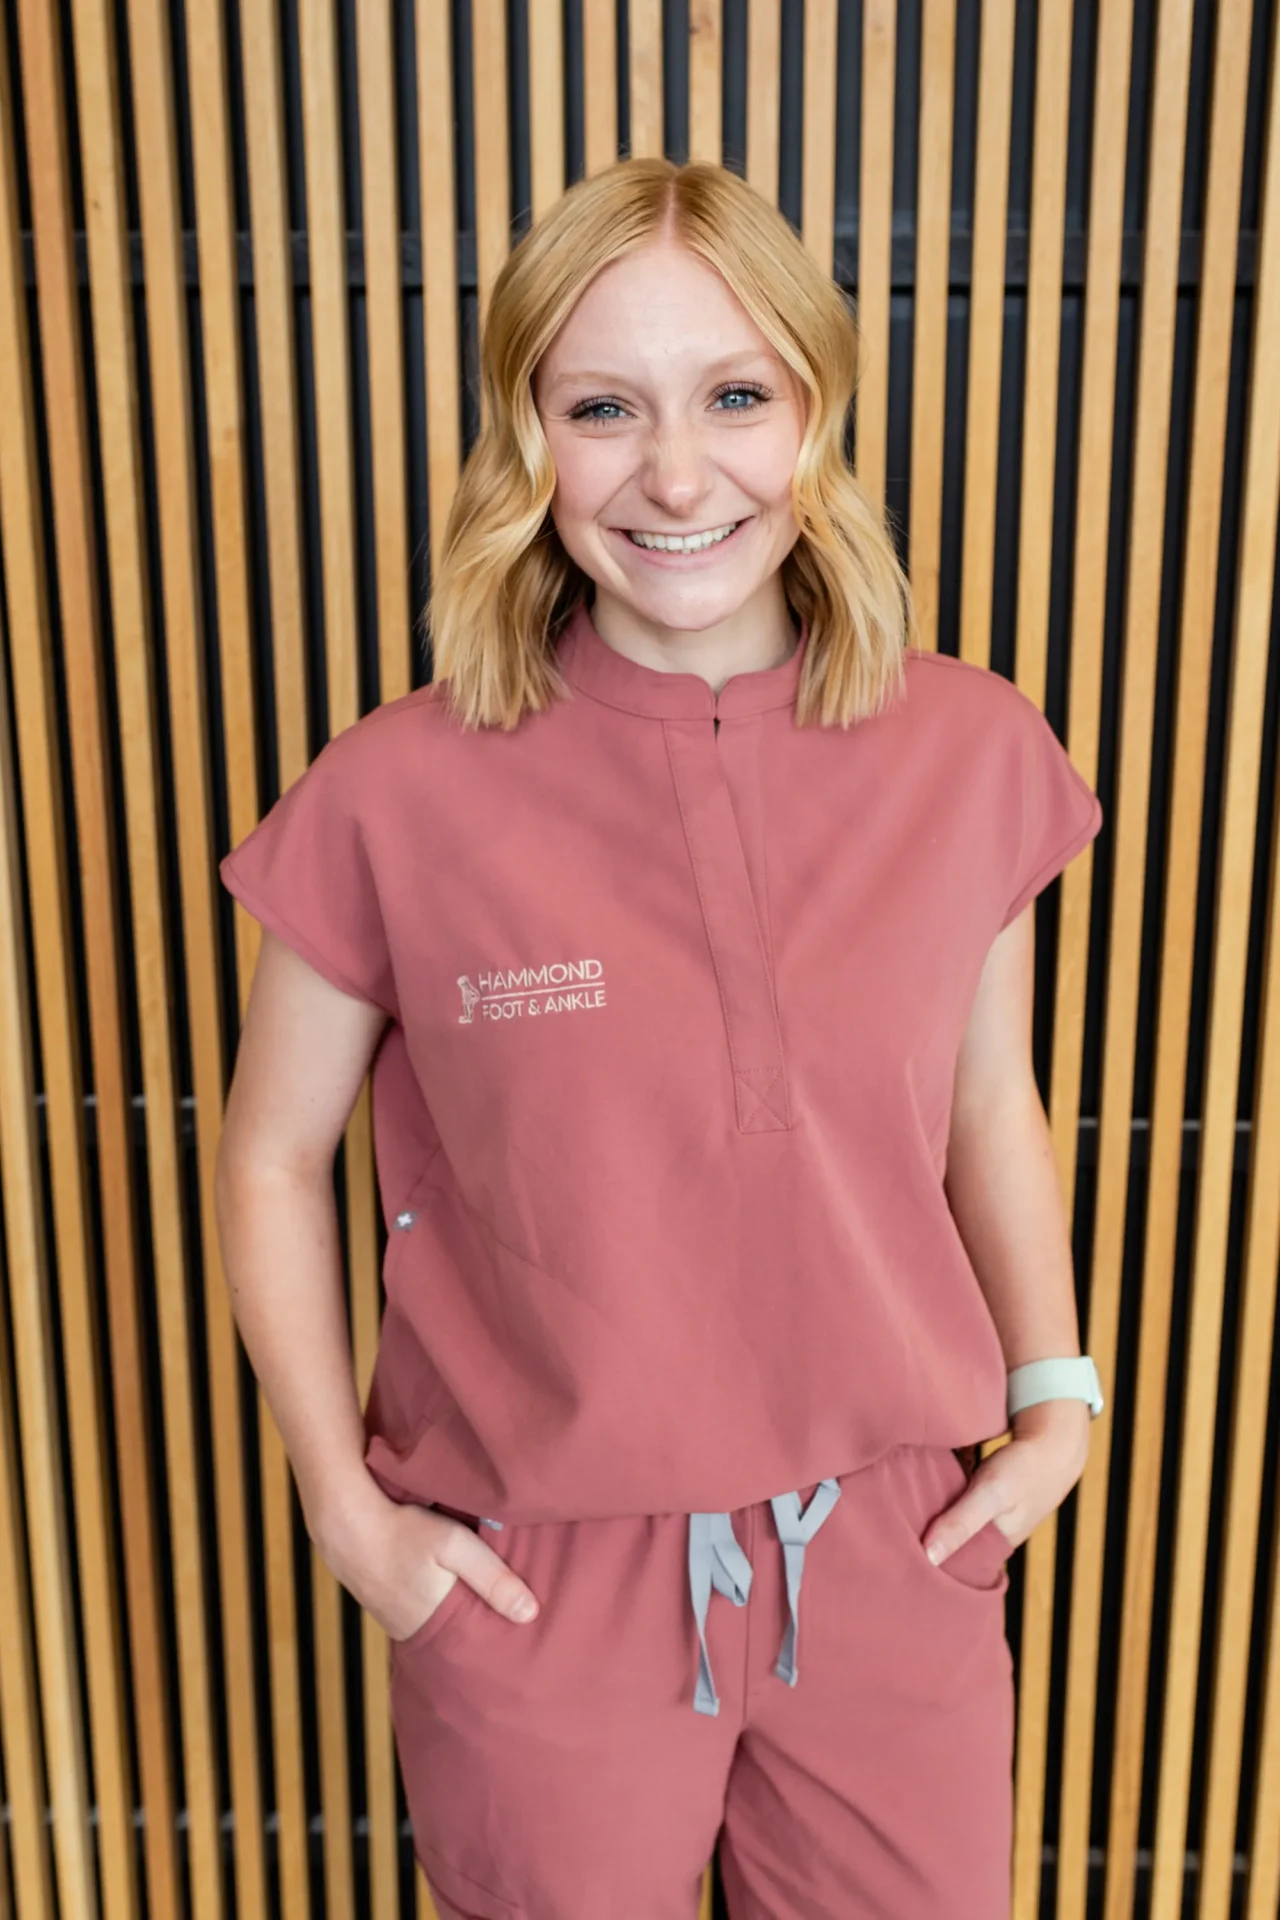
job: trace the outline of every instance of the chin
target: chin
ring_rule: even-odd
[[[653,624],[677,630],[700,631],[717,625],[731,618],[748,602],[759,586],[756,582],[744,590],[741,583],[735,581],[733,591],[696,593],[689,585],[682,590],[637,593],[619,585],[610,585],[607,590],[636,616]]]

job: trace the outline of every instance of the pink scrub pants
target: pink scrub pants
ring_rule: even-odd
[[[731,1920],[1009,1920],[1012,1827],[1013,1667],[1004,1627],[1007,1540],[992,1521],[936,1569],[920,1544],[930,1521],[964,1489],[967,1468],[950,1448],[901,1445],[857,1472],[720,1516],[671,1514],[487,1527],[483,1536],[539,1596],[540,1615],[528,1626],[506,1621],[460,1579],[416,1634],[392,1645],[391,1711],[416,1848],[442,1920],[696,1920],[703,1874],[715,1850]]]

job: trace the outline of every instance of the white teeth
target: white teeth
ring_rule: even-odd
[[[651,534],[629,531],[628,538],[637,545],[654,550],[687,553],[696,552],[719,542],[735,531],[740,522],[734,522],[722,527],[683,538],[658,534]]]

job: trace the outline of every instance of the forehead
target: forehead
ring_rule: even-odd
[[[608,264],[590,280],[546,348],[539,363],[544,379],[574,372],[601,376],[625,363],[634,374],[637,360],[698,364],[757,357],[778,366],[780,358],[717,269],[686,248],[668,245],[642,248]]]

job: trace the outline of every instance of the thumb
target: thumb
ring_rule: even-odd
[[[447,1564],[495,1611],[514,1621],[525,1622],[535,1618],[540,1606],[536,1597],[519,1576],[479,1535],[466,1526],[459,1526],[457,1541],[451,1541],[451,1557]]]
[[[939,1516],[924,1536],[923,1543],[930,1562],[938,1566],[985,1526],[1001,1507],[994,1490],[974,1480],[957,1500]]]

